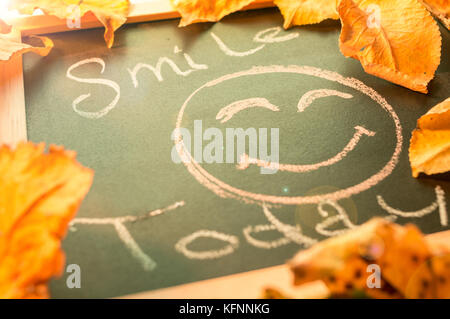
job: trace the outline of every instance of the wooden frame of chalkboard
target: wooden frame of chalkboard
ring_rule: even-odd
[[[126,297],[137,298],[256,298],[261,297],[263,288],[270,286],[281,288],[285,292],[290,293],[300,298],[320,298],[328,296],[328,291],[323,282],[318,281],[296,288],[292,287],[291,273],[286,264],[233,275],[192,283],[174,287],[131,295]],[[0,144],[8,144],[13,146],[20,141],[27,140],[25,105],[25,99],[21,57],[15,57],[6,63],[0,64]],[[61,32],[74,30],[68,28],[65,20],[50,16],[33,16],[21,17],[12,22],[18,29],[17,38],[24,36]],[[132,9],[126,23],[133,23],[178,18],[179,14],[171,6],[169,0],[155,0],[151,2],[135,4]],[[95,28],[103,26],[92,14],[86,14],[82,19],[81,24],[83,29]],[[433,234],[427,236],[427,240],[436,241],[448,245],[450,241],[450,230]],[[266,0],[257,0],[243,10],[264,8],[273,6],[273,2]]]

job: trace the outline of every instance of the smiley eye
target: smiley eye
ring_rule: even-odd
[[[303,95],[299,101],[298,106],[298,112],[303,112],[308,106],[312,104],[315,99],[327,97],[332,96],[336,96],[347,99],[353,98],[354,97],[350,94],[334,90],[324,89],[321,89],[317,90],[313,90],[309,91]]]
[[[218,112],[216,116],[216,120],[221,120],[221,123],[225,123],[233,117],[233,115],[243,110],[248,108],[259,107],[268,109],[272,111],[279,111],[278,107],[270,103],[267,99],[263,98],[250,98],[248,99],[240,100],[232,103],[224,107]]]

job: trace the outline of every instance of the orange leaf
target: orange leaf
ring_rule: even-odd
[[[129,0],[112,0],[108,1],[100,0],[11,0],[10,7],[18,10],[22,13],[28,14],[32,14],[35,9],[39,8],[47,14],[54,15],[60,18],[72,18],[76,17],[77,9],[79,10],[80,18],[87,12],[91,11],[100,21],[106,28],[104,36],[108,49],[112,47],[114,40],[114,31],[126,22],[130,7],[130,3]]]
[[[182,18],[179,25],[180,27],[199,22],[215,22],[220,20],[227,15],[237,11],[250,4],[254,0],[171,0],[172,4],[179,13],[181,14]]]
[[[432,78],[440,62],[441,38],[437,24],[426,9],[416,0],[394,0],[390,1],[374,0],[341,0],[338,9],[342,24],[342,29],[339,42],[341,51],[345,56],[358,59],[366,72],[419,92],[427,93],[427,85]]]
[[[9,60],[16,55],[23,54],[27,52],[33,52],[42,56],[46,56],[50,52],[53,47],[53,43],[50,39],[46,37],[41,37],[35,36],[31,37],[39,39],[44,43],[44,47],[35,47],[25,43],[22,43],[20,33],[16,30],[12,29],[10,33],[6,34],[0,33],[0,62]]]
[[[336,9],[338,0],[274,0],[274,2],[279,8],[284,18],[284,28],[288,28],[297,25],[304,25],[318,23],[327,19],[338,19],[339,17]]]
[[[291,269],[294,275],[294,284],[299,285],[317,280],[321,280],[326,284],[332,295],[351,295],[354,290],[363,291],[369,296],[376,298],[400,298],[399,292],[390,291],[388,284],[384,282],[380,289],[372,289],[367,286],[367,278],[370,274],[367,270],[368,265],[374,263],[378,264],[378,260],[385,251],[385,242],[391,243],[396,234],[402,231],[400,226],[387,221],[381,218],[374,218],[360,226],[342,235],[327,239],[305,250],[299,252],[289,263]]]
[[[446,26],[446,28],[450,30],[450,1],[448,0],[418,0],[423,3],[428,10],[439,19],[443,22],[442,23]]]
[[[324,240],[305,250],[300,251],[289,263],[294,275],[294,284],[298,285],[317,280],[321,280],[326,284],[332,295],[349,296],[356,291],[363,291],[368,296],[374,298],[399,298],[404,297],[421,298],[426,297],[449,298],[450,286],[448,271],[450,259],[450,254],[440,247],[439,241],[426,238],[415,225],[409,224],[401,226],[378,216],[342,235]],[[368,286],[369,282],[373,283],[374,275],[378,269],[379,290]],[[368,265],[377,266],[370,270]]]
[[[93,172],[83,167],[75,161],[75,153],[59,147],[51,146],[48,154],[44,154],[44,144],[21,143],[16,150],[12,150],[5,146],[0,148],[0,223],[0,298],[48,298],[47,282],[50,278],[61,273],[64,263],[64,257],[60,241],[65,234],[70,221],[74,216],[82,200],[88,191],[92,182]]]
[[[412,170],[412,175],[417,178],[420,172],[430,175],[450,171],[450,97],[428,111],[425,115],[420,118],[417,123],[417,129],[413,131],[409,151],[409,157]]]

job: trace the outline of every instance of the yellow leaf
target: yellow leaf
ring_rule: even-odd
[[[171,0],[172,4],[179,13],[181,14],[182,18],[179,25],[180,27],[199,22],[215,22],[220,20],[227,15],[237,11],[250,4],[254,0]]]
[[[409,151],[409,155],[413,177],[418,177],[421,172],[429,175],[447,172],[450,170],[450,130],[429,130],[425,129],[423,130],[414,130],[411,139]]]
[[[418,120],[417,125],[418,129],[445,130],[450,130],[450,98],[447,98],[446,100],[438,104],[432,108],[424,115]]]
[[[418,0],[423,3],[428,10],[439,19],[443,22],[442,23],[446,26],[446,28],[450,30],[450,1],[448,0]]]
[[[440,62],[441,40],[439,29],[436,22],[422,4],[414,0],[341,0],[338,6],[338,10],[342,24],[342,29],[339,41],[341,52],[346,56],[358,59],[366,72],[416,91],[427,93],[427,85],[432,78]]]
[[[20,39],[21,39],[20,34],[17,30],[12,29],[10,33],[6,34],[0,33],[0,62],[10,60],[13,56],[26,53],[27,52],[32,52],[38,54],[42,56],[46,56],[50,52],[53,47],[53,43],[50,39],[46,37],[33,36],[30,38],[35,38],[40,39],[43,43],[45,47],[35,47],[25,43],[22,43]]]
[[[80,17],[90,11],[95,15],[106,28],[104,36],[108,49],[112,47],[114,40],[114,33],[119,27],[125,23],[129,12],[130,6],[129,0],[112,0],[108,1],[102,0],[11,0],[10,7],[18,10],[22,13],[28,14],[32,14],[35,9],[39,8],[47,14],[54,15],[60,18],[74,18],[78,11],[75,8],[79,9]]]
[[[338,0],[274,0],[274,2],[279,8],[284,18],[284,28],[288,28],[292,26],[299,25],[315,24],[327,19],[338,19],[339,17],[336,9]]]
[[[409,156],[413,176],[418,177],[421,172],[430,175],[450,171],[450,97],[431,109],[417,121],[417,128],[413,131],[410,143]]]
[[[48,298],[47,281],[52,277],[61,273],[64,263],[64,256],[60,243],[67,230],[68,224],[75,214],[82,200],[88,191],[92,182],[93,172],[77,163],[75,159],[75,153],[56,146],[50,146],[49,153],[44,155],[44,144],[21,143],[17,146],[16,150],[12,150],[5,146],[0,147],[0,298]]]

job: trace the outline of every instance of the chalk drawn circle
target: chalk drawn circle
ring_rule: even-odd
[[[344,198],[348,198],[367,190],[373,187],[390,175],[398,163],[403,144],[402,127],[398,116],[390,104],[377,92],[360,81],[354,78],[345,77],[335,72],[321,69],[315,67],[291,65],[290,66],[272,65],[274,66],[256,66],[248,70],[238,72],[226,75],[206,83],[197,89],[186,99],[181,108],[177,117],[176,125],[174,135],[174,140],[177,152],[191,175],[201,184],[209,189],[219,196],[225,198],[234,198],[249,203],[253,203],[261,205],[269,203],[276,204],[292,205],[307,204],[317,204],[326,200],[337,201]],[[181,125],[185,111],[193,97],[205,88],[212,87],[229,80],[252,75],[269,74],[271,73],[289,73],[307,75],[313,76],[342,84],[346,86],[354,89],[366,95],[382,107],[392,119],[395,125],[396,145],[393,153],[390,159],[381,170],[362,182],[344,189],[324,194],[308,196],[280,196],[250,192],[245,190],[234,187],[213,176],[208,172],[193,158],[184,145],[181,133]]]

